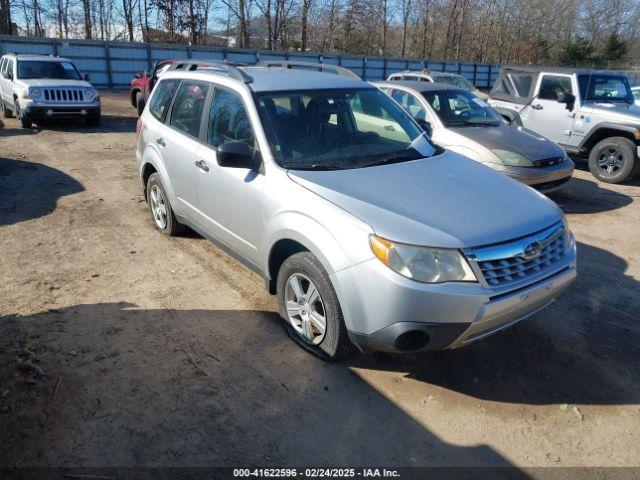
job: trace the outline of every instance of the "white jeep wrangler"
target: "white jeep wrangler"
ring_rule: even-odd
[[[98,126],[100,122],[101,105],[98,93],[89,82],[88,76],[83,77],[73,63],[68,59],[50,56],[8,53],[0,58],[0,109],[6,119],[15,114],[23,128],[30,128],[34,121],[59,118],[84,118],[88,126]]]

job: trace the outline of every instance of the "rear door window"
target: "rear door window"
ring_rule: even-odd
[[[200,133],[200,127],[202,119],[202,113],[209,88],[209,84],[205,82],[193,81],[183,81],[177,91],[171,111],[171,116],[169,124],[174,128],[184,133],[193,137],[198,138]]]
[[[180,81],[176,79],[168,79],[160,82],[154,90],[151,100],[149,108],[150,111],[153,116],[160,121],[163,122],[176,89]]]

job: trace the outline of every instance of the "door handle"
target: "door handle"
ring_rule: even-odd
[[[210,171],[209,170],[209,168],[204,160],[197,160],[195,163],[196,166],[202,170],[206,172]]]
[[[162,137],[156,139],[156,143],[162,147],[164,147],[167,145]]]
[[[384,129],[388,131],[395,131],[395,127],[392,125],[387,125],[383,127],[385,128]]]
[[[542,110],[543,108],[543,106],[539,104],[534,104],[536,105],[532,105],[532,109],[538,110]]]

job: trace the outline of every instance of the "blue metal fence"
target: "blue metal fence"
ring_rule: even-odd
[[[463,75],[479,88],[484,89],[491,88],[498,76],[500,65],[495,64],[460,62],[445,62],[441,61],[328,54],[242,49],[144,43],[112,42],[93,40],[74,40],[47,38],[37,38],[10,36],[0,36],[0,54],[8,52],[29,53],[64,56],[72,60],[83,73],[89,73],[93,84],[99,87],[120,88],[129,86],[133,73],[150,69],[155,60],[168,59],[183,59],[222,60],[252,64],[260,60],[291,60],[340,65],[349,69],[366,80],[382,80],[392,73],[409,69],[416,70],[427,68],[433,71],[457,73]],[[640,84],[640,71],[624,71],[628,76],[632,85]]]
[[[260,50],[144,43],[110,42],[91,40],[76,40],[6,36],[0,36],[0,52],[30,53],[61,56],[71,59],[83,73],[91,74],[92,83],[98,87],[119,88],[128,86],[134,73],[150,69],[155,60],[168,59],[183,59],[222,60],[252,64],[260,60],[291,60],[339,65],[349,69],[366,80],[382,80],[392,73],[409,69],[416,70],[427,68],[434,71],[444,71],[462,74],[479,88],[490,88],[497,77],[499,70],[499,64],[481,64],[458,62],[443,62],[424,60],[343,55]]]

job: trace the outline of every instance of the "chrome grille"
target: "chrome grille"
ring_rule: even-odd
[[[44,100],[48,102],[73,103],[74,102],[84,102],[84,92],[82,89],[62,88],[44,88],[43,90]]]
[[[477,271],[482,274],[487,285],[491,287],[501,287],[513,285],[541,275],[557,266],[566,254],[564,226],[556,226],[537,234],[516,241],[494,246],[472,249],[465,251],[470,261],[477,267]],[[540,250],[533,255],[533,250]]]

